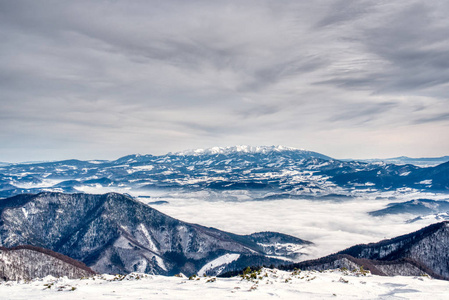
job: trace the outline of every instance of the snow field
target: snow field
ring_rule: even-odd
[[[193,277],[189,279],[182,275],[170,277],[133,273],[126,276],[120,275],[100,275],[84,279],[73,279],[48,277],[27,282],[0,282],[0,298],[13,300],[20,299],[96,299],[200,299],[266,299],[278,298],[285,299],[447,299],[449,291],[449,282],[431,279],[427,277],[385,277],[340,270],[330,270],[322,272],[310,271],[291,272],[269,269],[263,269],[258,273],[254,272],[252,278],[244,279],[240,277],[227,278],[205,277]]]

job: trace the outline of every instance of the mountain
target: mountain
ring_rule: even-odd
[[[203,191],[213,198],[236,200],[234,192],[247,191],[247,198],[261,200],[279,197],[293,197],[351,196],[368,191],[388,191],[405,188],[446,193],[449,189],[449,162],[433,167],[422,168],[412,165],[398,165],[382,163],[367,163],[356,161],[340,161],[315,152],[279,146],[252,147],[248,146],[236,146],[223,148],[198,149],[158,156],[148,155],[129,155],[113,161],[90,161],[70,160],[29,164],[13,164],[0,167],[0,197],[9,197],[19,194],[49,191],[70,193],[106,189],[113,190],[126,189],[136,194],[147,195],[153,191],[161,191],[187,193],[194,191]]]
[[[205,149],[199,149],[189,150],[178,152],[173,155],[178,156],[214,156],[221,155],[225,156],[236,155],[255,155],[260,154],[264,155],[287,154],[290,156],[293,156],[297,158],[318,158],[328,160],[332,159],[332,158],[322,154],[316,152],[300,149],[290,147],[280,146],[252,146],[240,145],[242,146],[220,147],[216,147]]]
[[[345,186],[370,185],[376,188],[387,190],[405,187],[414,188],[422,190],[433,190],[446,192],[449,188],[449,161],[435,167],[421,168],[410,165],[399,166],[390,164],[374,164],[362,169],[356,170],[352,170],[345,172],[338,169],[329,170],[328,174],[332,176],[332,181],[341,186]]]
[[[96,274],[84,264],[71,258],[49,250],[38,247],[26,245],[9,248],[0,247],[0,280],[10,280],[14,281],[21,280],[30,280],[34,278],[42,278],[50,275],[54,277],[59,277],[66,276],[69,278],[78,278],[85,277]]]
[[[424,215],[444,213],[449,211],[449,201],[440,200],[422,199],[417,199],[399,203],[394,203],[388,204],[386,208],[368,213],[373,216],[381,216],[393,214],[407,213],[409,214]]]
[[[245,236],[263,248],[264,253],[271,255],[287,257],[291,258],[296,259],[301,250],[312,244],[311,242],[304,240],[288,235],[275,232],[258,232]]]
[[[176,273],[193,274],[203,268],[203,272],[215,274],[235,268],[240,268],[249,264],[279,264],[284,255],[291,257],[301,255],[302,249],[312,243],[278,233],[267,232],[243,236],[180,221],[170,217],[128,196],[115,193],[100,195],[78,194],[68,194],[44,192],[36,195],[26,194],[0,200],[0,245],[7,247],[26,244],[47,248],[71,257],[84,263],[98,273],[121,273],[140,272],[156,274],[171,275]],[[222,263],[210,269],[203,267],[220,258]],[[229,261],[225,260],[231,253],[233,260]],[[296,252],[291,250],[292,246],[297,248]]]
[[[414,172],[413,173],[411,178],[415,179],[415,181],[421,180],[420,184],[421,183],[428,185],[433,189],[442,190],[449,190],[449,162],[447,162],[434,167],[432,167],[419,169]]]
[[[332,269],[341,269],[342,271],[356,273],[364,276],[367,269],[374,275],[389,276],[416,276],[427,275],[437,279],[449,280],[449,220],[444,222],[436,223],[415,232],[405,235],[375,243],[357,245],[334,254],[317,259],[309,260],[296,263],[289,263],[278,266],[279,269],[292,271],[299,270],[313,270],[322,271]],[[228,272],[221,275],[223,277],[228,277],[243,273],[242,269]]]
[[[402,165],[409,164],[421,167],[426,167],[435,166],[449,161],[449,156],[436,157],[428,158],[413,158],[405,156],[401,156],[399,157],[380,159],[356,159],[359,161],[370,163],[377,163],[381,162],[391,164]]]
[[[357,245],[349,248],[338,253],[339,254],[346,254],[358,258],[362,258],[381,261],[392,261],[404,259],[410,259],[429,269],[434,273],[449,280],[449,222],[445,221],[431,225],[420,230],[409,234],[386,240],[376,243]]]
[[[339,269],[343,271],[357,273],[364,276],[366,271],[370,271],[372,275],[389,276],[418,276],[427,275],[433,278],[440,279],[449,279],[445,277],[437,274],[423,264],[409,258],[406,258],[389,261],[378,260],[374,260],[363,258],[356,258],[350,255],[344,254],[334,254],[321,258],[288,265],[282,265],[277,268],[284,270],[289,270],[291,271],[296,269],[303,270],[311,270],[322,271],[335,269]],[[225,276],[237,273],[235,272],[228,272]]]

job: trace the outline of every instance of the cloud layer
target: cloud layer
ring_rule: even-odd
[[[0,90],[0,161],[74,158],[112,158],[131,153],[162,153],[190,148],[243,144],[262,145],[280,144],[314,150],[334,157],[415,156],[444,155],[448,152],[449,107],[448,103],[449,87],[449,4],[445,1],[316,1],[312,3],[293,1],[119,1],[3,1],[0,5]]]
[[[418,230],[435,222],[434,218],[424,219],[417,222],[409,223],[405,222],[417,216],[403,214],[381,217],[371,217],[368,212],[384,208],[392,200],[374,200],[376,196],[370,195],[348,201],[293,200],[289,199],[266,201],[245,201],[241,202],[213,201],[202,199],[198,194],[192,194],[191,197],[182,198],[170,197],[166,198],[162,196],[157,200],[166,200],[169,204],[153,205],[155,209],[186,222],[195,223],[239,234],[249,234],[254,232],[269,231],[281,232],[314,242],[316,247],[308,249],[309,258],[316,258],[334,253],[357,244],[375,242],[388,238],[392,238]],[[405,196],[397,195],[401,197],[396,202],[430,196],[427,194],[410,194]]]

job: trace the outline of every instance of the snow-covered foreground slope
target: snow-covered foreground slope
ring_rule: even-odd
[[[256,299],[280,298],[285,299],[410,299],[447,299],[449,291],[449,282],[431,279],[423,276],[413,277],[384,277],[341,270],[289,272],[267,269],[262,269],[255,279],[247,280],[240,277],[226,278],[205,277],[189,279],[185,277],[174,277],[156,276],[134,273],[125,277],[108,275],[100,275],[86,279],[72,280],[64,278],[60,279],[48,277],[27,282],[6,282],[0,283],[0,298],[5,299],[103,299],[197,299]]]

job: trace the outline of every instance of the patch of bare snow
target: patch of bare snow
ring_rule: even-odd
[[[216,268],[220,266],[226,265],[232,262],[237,260],[240,256],[240,254],[228,254],[230,253],[223,255],[207,263],[199,270],[198,274],[199,276],[203,276],[206,271]]]

